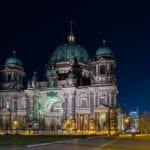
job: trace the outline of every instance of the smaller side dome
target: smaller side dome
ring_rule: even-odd
[[[106,41],[107,40],[103,39],[103,46],[97,49],[96,54],[96,56],[112,56],[113,54],[111,49],[107,46],[106,45]]]
[[[48,70],[47,73],[48,76],[57,76],[57,74],[55,69],[50,69],[52,70]]]
[[[105,55],[112,55],[112,52],[110,48],[105,46],[106,47],[102,47],[98,48],[98,50],[96,52],[96,56]]]
[[[16,53],[14,49],[13,54],[13,56],[6,59],[5,64],[5,65],[12,64],[16,64],[22,66],[23,66],[23,65],[20,59],[15,56],[15,52]]]
[[[5,62],[5,66],[7,64],[13,64],[22,65],[20,66],[24,65],[22,63],[17,57],[13,56],[14,57],[7,58]]]

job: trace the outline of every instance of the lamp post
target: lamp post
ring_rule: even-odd
[[[55,129],[56,131],[57,136],[58,134],[58,130],[59,124],[58,126],[59,122],[58,118],[59,120],[58,116],[59,117],[58,115],[59,109],[57,108],[54,109],[55,114],[55,118],[54,127],[54,135],[55,133]]]
[[[116,108],[114,107],[110,107],[109,105],[108,110],[108,133],[109,137],[112,133],[112,131],[114,131],[113,134],[116,134],[116,119],[117,119],[115,115],[115,112]]]
[[[95,126],[94,124],[95,128],[94,126],[95,130],[94,128],[95,131],[94,132],[95,136],[97,133],[97,113],[95,113],[95,117],[94,122]]]
[[[111,121],[110,118],[111,120],[110,113],[110,107],[108,107],[108,134],[110,137],[111,133]]]
[[[57,136],[58,134],[58,125],[59,127],[58,122],[58,109],[56,109],[57,115],[56,127],[57,129]]]
[[[127,116],[124,121],[125,123],[125,133],[127,133],[128,126],[129,122],[129,118]]]
[[[15,119],[13,120],[13,124],[15,131],[16,135],[17,133],[17,131],[19,123],[17,119]]]

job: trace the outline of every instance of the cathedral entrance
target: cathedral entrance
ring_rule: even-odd
[[[52,92],[48,92],[46,96],[44,95],[37,98],[36,103],[36,108],[34,110],[34,114],[35,122],[34,129],[43,130],[52,131],[56,131],[60,129],[61,129],[63,122],[64,111],[63,104],[64,103],[62,99],[56,94],[58,93]]]

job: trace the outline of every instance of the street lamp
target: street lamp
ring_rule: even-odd
[[[115,132],[116,134],[116,127],[117,123],[116,122],[117,118],[116,113],[116,107],[109,106],[107,105],[103,105],[108,108],[108,118],[107,116],[108,120],[108,135],[111,135],[112,128]]]
[[[127,132],[127,130],[129,122],[130,121],[128,117],[126,117],[124,121],[125,123],[125,132]]]
[[[125,118],[125,123],[128,124],[129,123],[129,119],[127,118]]]
[[[57,131],[57,136],[58,134],[58,129],[59,125],[58,118],[58,111],[60,110],[56,109],[57,115],[56,127]]]
[[[111,133],[111,122],[110,111],[110,107],[108,107],[108,134],[110,137]]]
[[[17,133],[17,131],[19,123],[17,119],[14,119],[13,121],[13,125],[16,132],[14,133]]]

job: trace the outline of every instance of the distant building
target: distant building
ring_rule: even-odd
[[[31,81],[28,81],[27,89],[24,89],[23,84],[25,77],[27,78],[23,67],[23,63],[16,57],[15,50],[12,57],[7,58],[2,68],[1,73],[0,108],[0,131],[20,132],[27,129],[38,130],[52,130],[50,131],[61,129],[71,132],[76,132],[80,133],[84,131],[95,132],[109,131],[112,129],[110,119],[113,120],[111,112],[116,106],[116,96],[118,91],[117,89],[115,71],[116,63],[111,50],[106,44],[106,40],[103,40],[103,45],[96,51],[95,55],[91,60],[85,48],[77,44],[71,25],[71,29],[68,38],[67,43],[59,45],[54,51],[49,59],[45,73],[46,81],[38,81],[37,73],[35,71]],[[113,129],[116,128],[113,124]]]
[[[139,132],[139,111],[137,110],[135,111],[131,111],[129,112],[130,120],[130,131],[133,132]]]
[[[117,116],[118,122],[117,120],[118,124],[118,128],[117,126],[118,132],[119,133],[125,133],[127,129],[128,123],[129,123],[128,112],[124,109],[122,107],[118,107],[117,110],[117,114],[118,112]]]

